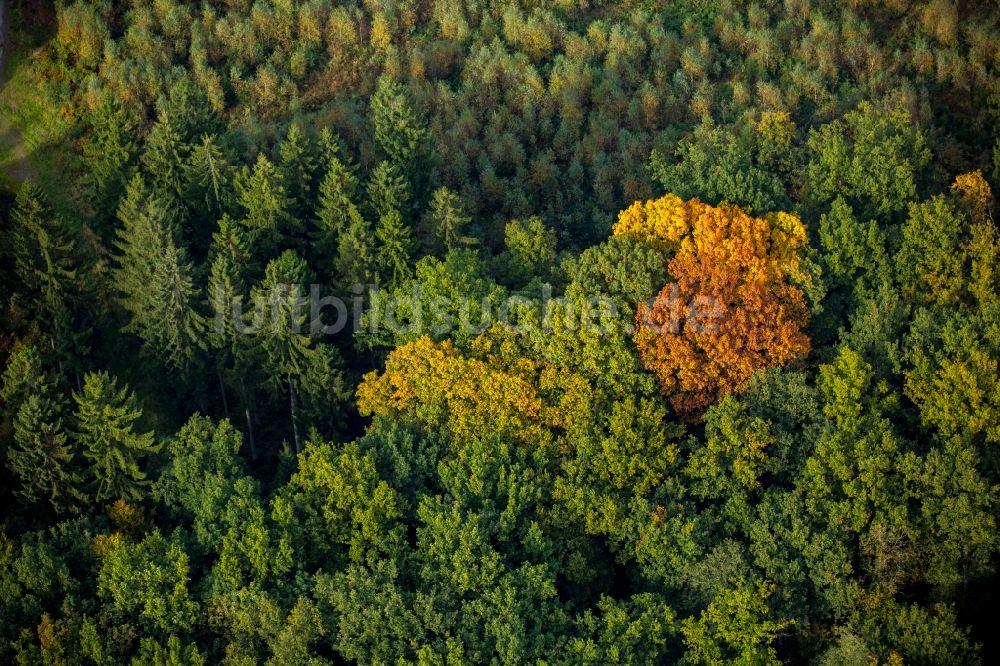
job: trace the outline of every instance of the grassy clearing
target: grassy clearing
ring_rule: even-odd
[[[9,186],[31,179],[42,187],[54,207],[64,213],[71,214],[78,209],[74,185],[78,180],[80,166],[71,144],[76,128],[50,100],[46,82],[40,78],[35,49],[29,36],[8,30],[6,61],[3,68],[3,83],[0,89],[0,183]]]

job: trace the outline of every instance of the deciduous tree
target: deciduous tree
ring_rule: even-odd
[[[684,202],[674,196],[624,212],[614,232],[650,239],[661,248],[677,248],[668,270],[677,283],[667,285],[651,304],[639,304],[636,319],[635,341],[645,366],[653,372],[676,409],[684,418],[697,420],[706,408],[724,394],[745,389],[754,371],[799,360],[809,352],[809,338],[801,331],[810,319],[802,291],[790,282],[803,276],[805,262],[802,255],[806,240],[804,227],[796,217],[781,213],[758,219],[729,204],[714,208],[695,200]]]

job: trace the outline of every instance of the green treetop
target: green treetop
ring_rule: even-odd
[[[117,381],[106,372],[96,372],[85,375],[82,393],[74,393],[74,400],[77,404],[76,419],[77,438],[83,450],[83,457],[89,462],[95,498],[99,501],[115,499],[140,499],[149,482],[142,467],[145,457],[159,450],[152,433],[136,433],[136,425],[142,414],[137,399],[127,386],[118,389]]]

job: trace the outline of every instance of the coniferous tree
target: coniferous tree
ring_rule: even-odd
[[[387,76],[383,76],[378,79],[375,91],[371,99],[371,116],[377,142],[387,158],[400,167],[411,166],[429,137],[424,123],[419,118],[408,95],[404,86]]]
[[[2,386],[0,386],[0,398],[9,412],[12,416],[28,396],[33,394],[42,395],[47,395],[53,388],[51,379],[44,370],[42,366],[42,359],[37,348],[31,343],[21,342],[16,344],[11,352],[2,376]]]
[[[463,234],[464,229],[471,221],[471,217],[466,214],[463,208],[461,200],[458,195],[443,187],[436,190],[432,198],[429,216],[433,233],[437,242],[438,250],[447,251],[463,245],[473,244],[475,240]]]
[[[201,218],[216,218],[230,209],[232,202],[232,187],[233,169],[215,136],[203,135],[200,143],[196,144],[191,151],[186,167],[186,177],[192,200],[205,204],[197,209]]]
[[[402,217],[406,215],[411,198],[410,188],[397,169],[389,162],[383,161],[378,164],[371,174],[367,188],[369,206],[374,219],[379,219],[394,210]]]
[[[349,222],[344,233],[337,238],[337,251],[334,261],[334,266],[341,285],[346,288],[355,285],[365,285],[373,280],[376,262],[376,240],[369,224],[356,209],[352,209],[350,213]]]
[[[169,365],[188,372],[197,359],[198,351],[205,349],[208,326],[206,319],[196,308],[202,297],[194,285],[191,265],[187,262],[183,252],[172,242],[165,242],[159,260],[155,265],[150,287],[153,297],[152,305],[155,309],[154,315],[159,323],[157,339],[157,347]]]
[[[371,100],[371,116],[377,142],[386,158],[399,172],[407,177],[417,203],[424,202],[430,177],[429,171],[432,165],[430,135],[426,127],[426,123],[418,114],[405,88],[387,76],[381,76]]]
[[[119,302],[131,315],[126,330],[139,333],[153,327],[155,323],[150,316],[148,284],[156,263],[166,230],[173,222],[168,211],[159,200],[151,196],[142,177],[136,174],[130,181],[118,210],[118,217],[122,225],[119,229],[115,245],[118,250],[117,267],[114,272],[114,282]]]
[[[235,304],[241,302],[246,294],[245,271],[250,259],[242,227],[225,214],[219,221],[218,229],[213,235],[208,293],[209,306],[213,314],[209,340],[214,352],[218,379],[225,412],[229,417],[229,409],[223,369],[229,366],[241,340],[235,318],[239,313],[234,310]]]
[[[182,76],[171,81],[168,90],[155,101],[158,114],[169,116],[174,127],[184,141],[193,141],[197,137],[206,134],[214,134],[220,131],[221,125],[205,89],[189,76]]]
[[[136,433],[136,425],[142,413],[137,399],[127,386],[118,389],[116,380],[105,371],[86,374],[82,393],[73,393],[77,407],[75,417],[77,433],[76,437],[82,448],[82,455],[88,461],[94,498],[99,501],[117,499],[136,500],[141,498],[145,487],[149,485],[143,466],[145,458],[158,450],[152,432]]]
[[[352,210],[357,209],[354,200],[357,188],[357,179],[338,157],[332,156],[329,162],[328,170],[320,185],[319,192],[319,207],[317,214],[321,239],[327,242],[331,239],[336,240],[348,227]]]
[[[312,352],[307,358],[304,370],[299,380],[299,407],[301,418],[309,429],[315,428],[330,436],[341,432],[341,426],[344,413],[344,405],[350,401],[352,394],[352,388],[345,377],[341,355],[333,345],[319,343],[315,345]]]
[[[13,237],[13,250],[15,272],[25,287],[33,292],[48,309],[55,308],[55,302],[65,299],[64,295],[72,289],[76,276],[73,240],[67,231],[65,223],[52,215],[39,188],[31,184],[25,184],[18,189],[12,219],[14,224]]]
[[[134,170],[137,147],[134,140],[136,129],[133,118],[112,98],[105,101],[90,114],[90,122],[93,132],[91,139],[84,144],[85,182],[88,188],[87,196],[96,213],[96,228],[106,240],[110,234],[111,224],[119,198]]]
[[[325,126],[320,132],[317,144],[317,163],[321,167],[330,163],[333,158],[337,158],[345,162],[349,161],[350,157],[346,154],[340,137]]]
[[[176,210],[183,210],[185,203],[185,188],[186,180],[185,167],[190,149],[175,126],[171,117],[165,112],[161,111],[144,143],[144,150],[141,160],[152,187],[152,191],[169,206]]]
[[[384,215],[380,217],[375,233],[378,242],[377,257],[378,275],[390,286],[399,285],[411,275],[411,256],[413,243],[410,229],[404,224],[400,215],[397,211],[391,210]]]
[[[32,392],[19,407],[14,422],[14,445],[8,452],[8,461],[11,471],[21,480],[21,486],[14,491],[17,497],[28,504],[43,500],[49,502],[57,513],[77,510],[85,498],[79,487],[82,481],[79,472],[75,468],[72,448],[67,438],[60,404],[46,395]]]
[[[316,167],[315,150],[308,137],[303,133],[298,124],[292,123],[284,140],[279,147],[280,161],[280,169],[288,198],[291,212],[300,219],[306,216],[314,205],[314,194],[312,184]]]
[[[210,307],[214,317],[212,332],[213,346],[217,349],[224,349],[232,344],[234,334],[233,303],[243,298],[246,286],[244,277],[250,258],[242,227],[226,214],[219,221],[218,228],[213,237],[208,294]]]
[[[308,301],[305,291],[310,281],[308,268],[305,262],[291,250],[287,250],[268,264],[263,282],[256,290],[254,298],[267,314],[265,324],[257,335],[270,376],[270,384],[288,391],[290,412],[296,453],[300,447],[300,443],[296,397],[297,387],[307,367],[308,359],[313,352],[307,329]]]
[[[333,153],[329,158],[329,167],[319,186],[318,208],[315,213],[316,220],[312,238],[311,254],[314,265],[329,267],[320,274],[335,272],[336,257],[341,240],[347,231],[353,217],[360,214],[354,201],[357,191],[357,179],[349,168]],[[336,280],[337,276],[330,274]]]
[[[260,251],[265,253],[275,246],[288,225],[290,205],[286,192],[283,174],[261,153],[253,168],[244,167],[236,178],[235,183],[238,201],[244,212],[243,224],[248,228],[248,240],[253,247],[259,247]]]
[[[138,334],[151,355],[160,356],[167,364],[180,369],[189,369],[199,349],[204,348],[205,320],[194,308],[198,297],[191,278],[192,269],[174,240],[172,220],[162,201],[148,193],[138,175],[131,183],[118,213],[123,224],[116,242],[119,252],[115,277],[119,303],[130,315],[124,330]]]
[[[64,372],[72,372],[78,368],[77,362],[89,351],[86,344],[89,332],[77,315],[75,301],[80,290],[75,253],[75,243],[64,221],[55,216],[46,204],[44,196],[36,186],[25,183],[18,191],[12,216],[14,224],[12,244],[15,272],[22,284],[21,296],[29,296],[27,302],[18,303],[32,313],[48,336],[48,345]]]

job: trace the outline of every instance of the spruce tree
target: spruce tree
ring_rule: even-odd
[[[201,141],[192,150],[187,163],[185,175],[191,200],[199,205],[203,218],[216,218],[229,209],[232,204],[232,189],[233,169],[215,136],[203,135]]]
[[[135,333],[142,339],[146,351],[178,369],[189,369],[198,349],[204,348],[205,320],[194,308],[198,295],[192,283],[192,268],[174,239],[172,219],[162,201],[148,193],[141,179],[137,175],[130,184],[119,212],[122,224],[116,244],[119,251],[115,276],[119,304],[128,312],[130,318],[123,330]]]
[[[305,217],[313,208],[315,203],[312,182],[316,168],[315,148],[296,123],[290,125],[286,137],[279,147],[280,161],[280,169],[289,200],[291,212],[300,218]]]
[[[159,261],[155,264],[150,286],[153,293],[153,306],[157,309],[154,313],[159,324],[156,343],[160,354],[170,366],[186,371],[190,371],[199,351],[205,349],[208,326],[206,319],[195,308],[195,304],[201,301],[201,295],[194,286],[192,274],[193,268],[185,259],[183,252],[172,242],[165,242]]]
[[[11,352],[2,376],[2,385],[0,385],[0,398],[3,402],[9,414],[14,415],[29,395],[47,395],[53,387],[51,380],[43,369],[41,356],[37,348],[33,344],[21,342],[15,345]]]
[[[220,132],[224,126],[213,107],[206,89],[189,76],[180,76],[171,83],[166,95],[162,95],[157,99],[156,106],[158,114],[169,116],[180,137],[185,141],[193,141],[196,137],[206,134],[214,134]]]
[[[321,165],[329,164],[334,157],[346,162],[348,158],[343,156],[342,141],[338,135],[332,132],[327,128],[323,128],[320,132],[318,142],[318,163]]]
[[[377,254],[377,264],[380,281],[384,280],[388,286],[397,286],[411,276],[411,257],[413,242],[410,230],[403,222],[400,215],[397,211],[391,210],[380,218],[376,230],[376,237],[379,244]]]
[[[351,210],[356,208],[354,201],[357,189],[357,179],[345,165],[334,155],[330,160],[328,170],[320,185],[319,192],[319,207],[317,215],[320,232],[323,238],[335,238],[345,231],[348,225]]]
[[[218,229],[214,234],[210,257],[211,263],[209,282],[209,305],[215,318],[211,334],[213,347],[220,350],[231,343],[234,336],[233,303],[244,296],[245,284],[244,276],[246,267],[250,260],[243,229],[229,215],[225,215],[219,220]]]
[[[144,151],[141,159],[154,193],[173,209],[180,210],[185,206],[185,185],[187,181],[185,167],[190,149],[166,112],[161,111],[145,140]]]
[[[309,305],[305,290],[310,280],[308,267],[305,262],[292,251],[287,250],[267,265],[264,280],[255,292],[255,299],[267,312],[266,324],[257,335],[273,385],[287,390],[289,395],[289,406],[296,450],[298,452],[300,444],[296,398],[297,387],[307,367],[308,359],[313,352],[308,332]]]
[[[45,304],[45,308],[53,308],[53,302],[64,298],[66,293],[72,290],[76,277],[75,244],[64,223],[52,214],[40,189],[33,184],[27,183],[18,188],[12,218],[13,224],[13,250],[15,271],[24,286]]]
[[[61,405],[43,394],[31,393],[21,404],[13,424],[15,445],[8,451],[8,465],[22,483],[14,492],[19,499],[28,504],[43,500],[48,501],[56,512],[76,511],[85,498],[79,488],[81,481],[79,472],[74,469],[74,455],[66,434]]]
[[[346,232],[352,216],[360,214],[354,202],[357,188],[357,180],[351,171],[335,155],[330,158],[329,168],[319,187],[318,208],[315,215],[315,228],[311,235],[313,239],[310,255],[315,265],[332,267],[331,257],[335,257],[341,238]]]
[[[340,283],[343,287],[348,288],[354,285],[366,285],[373,279],[376,261],[375,239],[369,224],[356,209],[351,209],[347,229],[338,239],[337,253],[333,263]]]
[[[77,303],[80,290],[77,268],[75,241],[65,221],[55,216],[47,205],[41,192],[35,185],[25,184],[18,191],[12,218],[14,224],[12,246],[15,272],[21,283],[16,305],[30,311],[47,335],[49,346],[63,372],[72,372],[88,351],[87,342],[90,330],[82,324],[77,313]]]
[[[251,245],[266,253],[276,245],[288,225],[290,205],[286,192],[283,175],[264,155],[260,153],[253,168],[244,167],[236,178],[235,185],[238,201],[244,212],[243,224],[247,227],[249,234],[248,239]]]
[[[400,216],[404,216],[408,211],[411,198],[409,186],[396,167],[389,162],[383,161],[378,164],[371,174],[367,188],[369,206],[374,219],[378,219],[386,215],[391,211],[397,212]]]
[[[75,416],[78,441],[83,449],[82,455],[88,461],[95,500],[101,501],[118,499],[137,500],[142,497],[144,488],[150,484],[143,469],[145,458],[158,450],[151,432],[136,433],[136,424],[142,413],[136,398],[127,386],[118,389],[116,380],[105,371],[85,375],[82,394],[74,393],[77,410]]]
[[[117,266],[114,271],[114,284],[117,291],[119,304],[132,315],[124,330],[138,333],[145,339],[145,331],[154,327],[156,322],[151,316],[153,310],[147,306],[150,299],[149,282],[162,247],[165,230],[173,223],[168,210],[156,199],[151,197],[141,175],[135,175],[129,183],[118,211],[118,216],[121,223],[115,243]]]
[[[458,195],[446,188],[442,187],[436,190],[432,198],[429,215],[432,231],[437,242],[438,250],[445,252],[460,246],[473,244],[475,240],[463,235],[464,228],[471,222],[471,218],[464,211],[461,200]]]
[[[432,149],[426,121],[418,114],[405,88],[384,74],[379,80],[371,101],[371,116],[377,142],[387,160],[402,174],[408,178],[411,189],[418,203],[425,202],[432,164]]]
[[[233,306],[243,298],[246,285],[244,277],[249,258],[242,227],[225,214],[219,221],[218,230],[214,233],[210,257],[211,263],[208,290],[209,307],[214,316],[208,339],[214,351],[216,371],[225,413],[229,418],[229,407],[224,376],[241,341],[235,323]]]
[[[111,223],[121,194],[134,171],[137,148],[135,144],[136,125],[132,117],[112,98],[108,98],[88,115],[92,132],[89,140],[83,145],[84,182],[87,187],[87,199],[94,208],[96,216],[95,230],[108,241],[112,227]]]
[[[327,435],[336,434],[344,416],[344,405],[349,403],[352,397],[351,387],[345,377],[341,355],[333,345],[318,343],[308,357],[304,370],[299,379],[299,392],[301,396],[299,408],[302,419],[308,428],[317,428]]]

